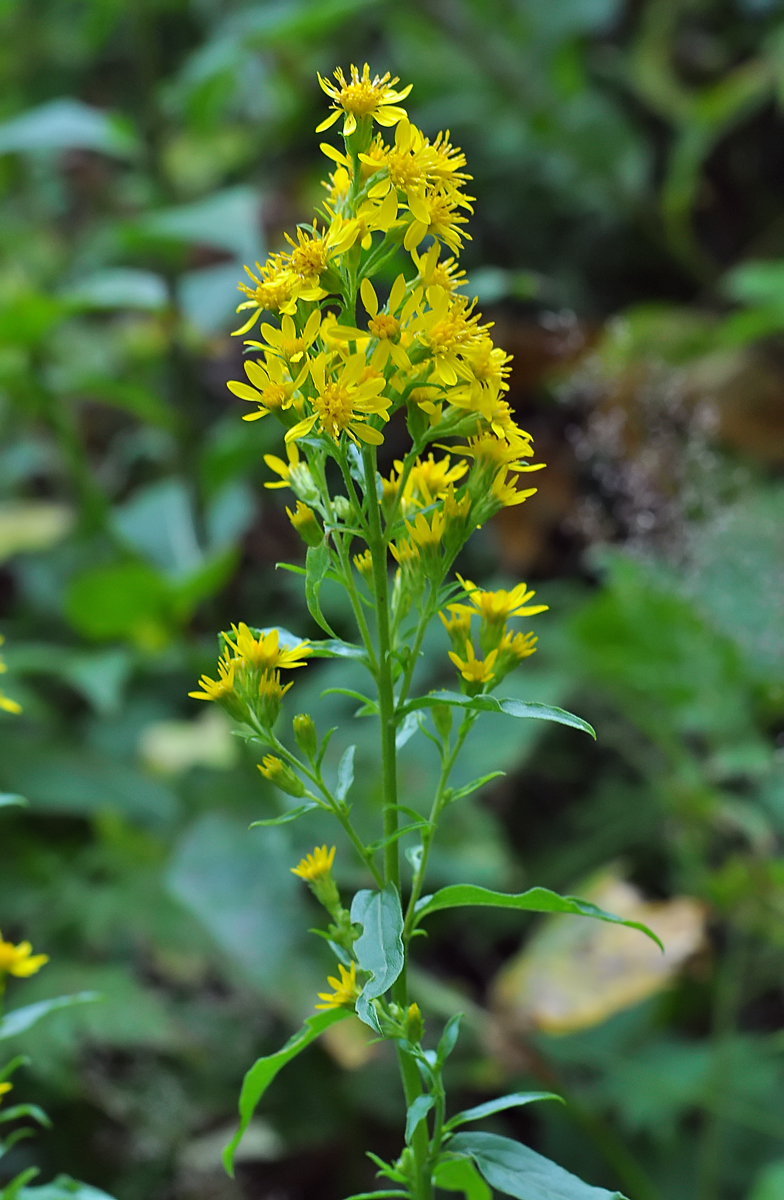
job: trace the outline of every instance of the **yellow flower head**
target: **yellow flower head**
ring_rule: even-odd
[[[12,1084],[4,1081],[5,1082],[0,1082],[0,1096],[5,1094],[12,1090]]]
[[[280,412],[292,406],[294,394],[307,376],[307,365],[301,369],[295,379],[290,376],[279,358],[270,355],[265,362],[248,360],[243,365],[250,384],[232,380],[227,382],[228,389],[240,398],[258,406],[258,412],[245,415],[243,419],[247,421],[255,421],[273,412]]]
[[[328,977],[328,983],[334,989],[334,993],[319,993],[319,997],[324,1003],[315,1005],[316,1009],[327,1010],[340,1007],[346,1007],[353,1008],[361,992],[361,988],[356,979],[356,965],[353,961],[347,970],[342,964],[338,964],[340,978]]]
[[[318,335],[321,323],[321,310],[315,309],[310,315],[301,334],[298,334],[293,318],[285,313],[281,319],[281,325],[279,329],[267,323],[261,324],[260,331],[264,339],[264,343],[246,342],[249,346],[262,350],[267,354],[278,356],[291,364],[300,363]]]
[[[369,416],[378,415],[386,422],[391,401],[380,394],[386,385],[383,376],[365,377],[368,365],[364,354],[356,353],[340,364],[337,373],[328,373],[329,363],[326,355],[320,355],[311,362],[310,371],[317,393],[311,402],[314,412],[286,432],[285,439],[287,443],[308,434],[318,422],[320,428],[337,442],[344,431],[357,445],[360,440],[377,446],[384,441],[382,432],[367,423]]]
[[[250,317],[241,327],[233,332],[233,336],[239,336],[249,331],[262,311],[279,312],[285,314],[293,314],[296,310],[296,298],[297,276],[291,271],[287,256],[280,254],[272,254],[263,267],[256,263],[258,275],[254,274],[248,266],[244,268],[251,280],[251,287],[243,282],[238,283],[238,289],[249,298],[239,304],[236,311],[252,310]]]
[[[350,79],[347,81],[341,68],[337,68],[334,73],[335,83],[318,75],[320,86],[333,101],[331,107],[334,111],[317,127],[316,132],[322,132],[331,126],[345,113],[342,134],[348,138],[357,128],[358,120],[368,116],[383,126],[393,126],[407,115],[404,109],[398,106],[410,93],[412,84],[396,92],[394,87],[399,81],[397,77],[392,78],[388,72],[381,77],[377,75],[371,79],[369,66],[366,62],[361,74],[352,63],[350,70]]]
[[[261,631],[256,638],[245,623],[240,622],[239,626],[232,625],[234,640],[225,634],[226,646],[235,654],[232,663],[242,660],[249,666],[268,672],[279,668],[292,669],[306,665],[303,660],[311,655],[311,647],[307,641],[303,641],[292,647],[280,648],[278,630],[274,628],[266,632]]]
[[[235,689],[235,675],[237,660],[229,660],[223,657],[218,659],[218,680],[213,680],[204,674],[199,681],[199,686],[203,691],[188,692],[189,697],[204,700],[221,702],[234,695]]]
[[[328,850],[326,844],[321,847],[315,847],[312,853],[305,856],[296,867],[291,869],[293,873],[308,882],[314,882],[318,879],[330,873],[334,860],[336,850],[335,846]]]
[[[367,550],[354,556],[353,561],[356,569],[362,578],[370,585],[372,585],[373,573],[373,569],[372,558],[370,550]]]
[[[472,197],[465,197],[455,190],[439,187],[424,194],[408,195],[408,206],[411,216],[404,238],[404,247],[410,253],[419,246],[427,235],[447,244],[456,255],[462,249],[463,239],[471,240],[470,236],[461,226],[467,224],[467,219],[459,210],[473,211],[471,204]]]
[[[531,616],[548,610],[548,605],[528,605],[528,601],[535,595],[534,590],[528,590],[526,583],[517,584],[510,592],[503,589],[495,591],[484,591],[469,580],[465,580],[458,574],[459,579],[471,603],[471,611],[478,613],[483,620],[494,623],[505,623],[508,618],[514,616]]]
[[[532,632],[525,634],[506,631],[498,647],[498,657],[496,665],[496,672],[499,678],[513,669],[526,658],[535,653],[538,639]]]
[[[312,503],[318,500],[318,491],[315,486],[308,464],[301,459],[296,442],[290,442],[286,444],[287,463],[274,455],[265,455],[264,460],[267,466],[273,471],[280,476],[280,480],[265,483],[265,487],[271,489],[278,489],[290,486],[297,496]]]
[[[419,274],[420,280],[425,287],[436,286],[442,288],[448,292],[452,292],[467,286],[468,280],[466,275],[454,257],[450,257],[440,262],[441,244],[435,240],[426,253],[421,258],[416,249],[412,250],[411,255]]]
[[[498,654],[497,650],[491,651],[484,660],[476,658],[472,643],[468,640],[465,645],[465,659],[461,659],[459,655],[450,650],[449,657],[457,668],[464,680],[473,687],[480,687],[492,681],[494,677],[493,667]]]
[[[460,652],[470,639],[471,629],[471,612],[465,605],[448,605],[449,617],[442,612],[439,613],[439,617],[442,622],[455,650]]]
[[[7,974],[23,978],[30,977],[49,961],[49,957],[45,954],[33,955],[31,942],[25,941],[15,946],[9,942],[3,941],[0,934],[0,985]]]
[[[259,680],[257,697],[254,697],[254,711],[264,729],[271,729],[278,717],[283,697],[288,690],[292,687],[292,683],[281,686],[279,671],[265,671]]]
[[[459,378],[470,377],[469,370],[463,361],[474,343],[486,335],[489,324],[480,325],[480,315],[474,312],[474,302],[459,294],[455,295],[442,288],[431,286],[427,293],[431,308],[412,322],[412,333],[425,352],[432,365],[429,382],[451,387],[458,383]]]

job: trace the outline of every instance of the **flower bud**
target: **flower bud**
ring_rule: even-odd
[[[302,782],[289,766],[273,755],[266,755],[263,760],[262,764],[257,764],[261,774],[282,791],[296,798],[301,798],[305,793],[305,788]]]
[[[259,680],[257,693],[253,698],[249,698],[250,705],[260,725],[267,730],[272,728],[279,715],[282,699],[292,684],[281,686],[279,671],[264,671]]]
[[[451,706],[438,704],[431,709],[431,713],[435,727],[442,740],[446,741],[451,731],[453,716]]]
[[[420,1009],[416,1003],[412,1003],[406,1011],[405,1020],[406,1037],[409,1042],[416,1043],[420,1042],[424,1033],[424,1022]]]
[[[312,509],[298,501],[296,512],[292,513],[287,506],[286,511],[293,526],[308,546],[315,547],[322,544],[324,536],[324,532]]]
[[[352,513],[352,506],[348,498],[339,494],[332,498],[332,505],[334,513],[337,519],[343,521],[348,521]]]
[[[299,713],[293,719],[293,731],[298,746],[309,760],[313,760],[317,752],[317,736],[315,727],[312,717],[305,713]]]

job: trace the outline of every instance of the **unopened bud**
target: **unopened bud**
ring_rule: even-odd
[[[412,1003],[406,1011],[405,1020],[406,1036],[408,1041],[414,1043],[419,1043],[423,1037],[424,1031],[424,1022],[420,1009],[416,1003]]]
[[[317,736],[315,727],[312,717],[305,713],[299,713],[293,719],[293,731],[298,746],[309,760],[313,760],[317,752]]]
[[[447,705],[436,705],[431,709],[431,713],[435,727],[442,740],[446,741],[451,731],[453,716],[451,707]]]
[[[282,791],[294,797],[299,798],[305,794],[305,788],[302,782],[289,766],[275,756],[268,754],[258,766],[261,774]]]
[[[342,521],[347,521],[351,517],[352,511],[352,507],[350,502],[347,497],[339,494],[332,498],[332,506],[336,518]]]
[[[321,545],[324,535],[323,530],[315,514],[311,508],[298,501],[296,512],[292,513],[287,506],[286,511],[293,526],[308,546],[315,547]]]

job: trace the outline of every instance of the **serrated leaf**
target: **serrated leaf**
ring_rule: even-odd
[[[552,706],[536,702],[527,702],[511,698],[503,699],[489,695],[470,697],[450,691],[439,691],[411,700],[398,711],[398,716],[423,708],[430,708],[443,704],[479,712],[499,713],[522,719],[529,718],[549,721],[571,727],[587,733],[595,739],[596,735],[592,726],[581,718],[565,710]]]
[[[351,1011],[345,1007],[326,1010],[308,1018],[301,1029],[291,1037],[281,1049],[275,1053],[258,1059],[245,1075],[241,1090],[239,1102],[240,1123],[234,1136],[223,1152],[223,1164],[228,1174],[233,1177],[234,1171],[234,1155],[260,1101],[269,1085],[281,1069],[301,1052],[333,1024],[349,1016]]]
[[[275,818],[260,820],[251,823],[249,828],[273,826],[285,824],[293,821],[313,810],[323,806],[315,802],[309,802],[289,810]]]
[[[326,540],[316,547],[309,547],[306,556],[306,602],[311,615],[318,625],[334,639],[338,640],[334,632],[326,621],[321,610],[319,596],[322,583],[330,568],[330,557]]]
[[[664,947],[655,933],[642,923],[624,919],[602,909],[588,901],[570,896],[562,896],[546,888],[534,887],[521,894],[509,894],[493,891],[477,885],[459,884],[446,887],[420,901],[416,909],[417,922],[436,911],[453,907],[474,906],[483,906],[544,913],[560,913],[584,916],[637,929],[653,940],[663,952]]]
[[[530,1103],[548,1100],[553,1100],[564,1103],[563,1098],[555,1093],[545,1092],[527,1092],[510,1094],[484,1103],[458,1113],[445,1123],[444,1127],[447,1131],[465,1123],[481,1120],[486,1117],[510,1108],[523,1106]]]
[[[351,923],[362,924],[363,930],[354,947],[360,969],[370,975],[356,1004],[357,1016],[377,1032],[381,1032],[369,1001],[384,993],[397,979],[404,967],[404,954],[402,941],[403,917],[399,895],[394,885],[389,883],[380,891],[362,890],[355,895],[350,912]]]
[[[450,1151],[471,1157],[490,1186],[517,1200],[626,1200],[621,1194],[589,1185],[556,1164],[529,1148],[511,1139],[488,1133],[463,1133],[455,1136],[449,1144]]]
[[[424,1094],[420,1094],[412,1103],[408,1109],[406,1122],[405,1137],[406,1143],[410,1144],[412,1138],[415,1130],[421,1121],[426,1117],[428,1113],[434,1106],[434,1099],[432,1095]]]
[[[337,785],[335,791],[335,797],[338,802],[344,801],[354,781],[354,759],[356,748],[354,744],[346,749],[339,762],[337,774]]]
[[[25,1032],[49,1013],[78,1004],[98,1001],[103,998],[98,992],[85,992],[45,1000],[13,1010],[4,1016],[0,1022],[0,1040],[13,1037]]]

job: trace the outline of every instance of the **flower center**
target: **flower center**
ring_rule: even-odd
[[[269,409],[277,409],[286,407],[289,402],[289,394],[286,385],[278,383],[271,383],[261,392],[264,405]]]
[[[359,80],[343,87],[340,91],[338,101],[345,111],[356,116],[363,116],[375,111],[381,101],[381,96],[378,90],[371,81]]]
[[[320,275],[325,270],[327,263],[327,248],[322,240],[304,241],[292,251],[291,257],[292,267],[297,274],[304,276]]]
[[[368,326],[369,332],[375,337],[382,339],[397,338],[400,331],[400,326],[399,322],[395,317],[380,312],[376,317],[370,319]]]
[[[314,401],[314,406],[319,414],[323,426],[333,437],[337,437],[349,424],[354,414],[353,410],[352,395],[346,387],[338,383],[331,383],[326,385],[324,390]]]

